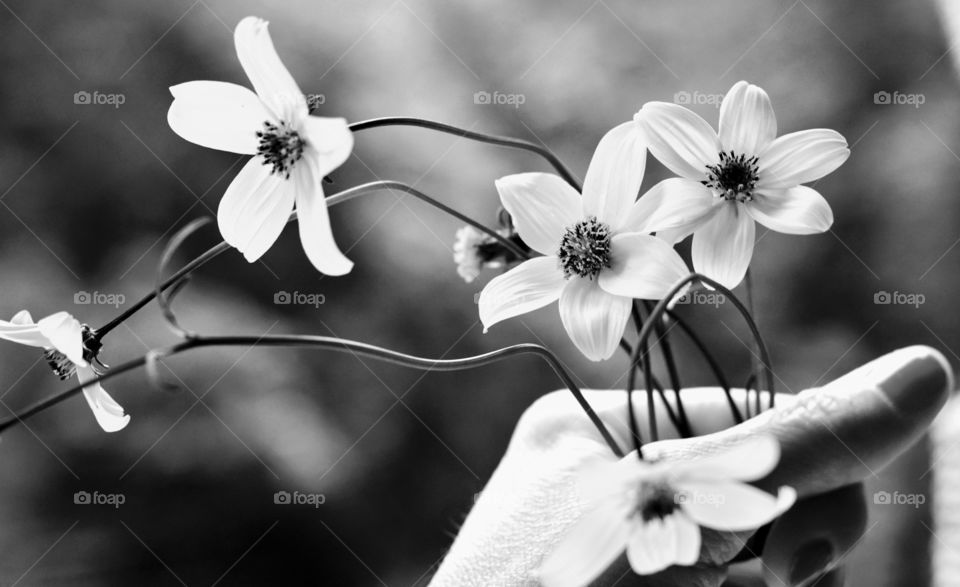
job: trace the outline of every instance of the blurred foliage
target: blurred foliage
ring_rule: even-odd
[[[800,238],[762,232],[755,259],[758,320],[770,343],[781,388],[796,390],[819,384],[880,353],[905,344],[929,343],[953,354],[960,327],[950,316],[958,285],[958,92],[936,13],[929,4],[861,0],[633,2],[626,0],[444,3],[410,0],[351,3],[334,0],[35,3],[9,0],[0,11],[0,144],[0,314],[27,307],[38,317],[64,308],[95,326],[109,319],[115,308],[70,303],[77,291],[124,294],[128,303],[150,287],[163,242],[176,228],[203,214],[211,215],[242,160],[181,141],[165,124],[169,85],[198,78],[247,83],[233,52],[232,26],[248,13],[269,19],[277,48],[305,92],[324,94],[320,113],[355,120],[387,115],[415,115],[545,143],[582,175],[600,136],[650,100],[671,100],[676,92],[722,94],[739,78],[758,83],[771,94],[781,133],[821,126],[838,129],[854,147],[849,163],[816,185],[834,207],[837,222],[831,234]],[[176,395],[154,391],[141,373],[125,375],[107,386],[134,417],[125,432],[103,435],[79,398],[60,406],[3,436],[0,452],[6,471],[0,489],[0,584],[240,584],[291,583],[423,585],[498,460],[518,417],[534,399],[559,385],[548,368],[529,357],[468,373],[426,375],[341,355],[300,350],[225,349],[200,351],[169,361],[167,376],[186,388]],[[594,365],[580,358],[561,330],[555,305],[482,334],[473,300],[482,285],[459,282],[450,257],[456,223],[409,197],[385,192],[346,204],[333,212],[337,239],[358,265],[348,278],[323,278],[310,267],[291,229],[260,263],[249,265],[232,252],[203,270],[177,302],[183,323],[202,332],[333,334],[430,356],[459,357],[522,341],[545,341],[590,388],[623,385],[624,357]],[[498,205],[492,179],[509,173],[547,169],[535,157],[414,129],[379,129],[358,134],[355,156],[334,174],[332,190],[379,178],[407,181],[482,220],[494,221]],[[850,558],[850,585],[920,585],[928,575],[926,509],[888,507],[871,511],[877,523]],[[4,344],[0,373],[0,407],[15,409],[59,388],[35,352]],[[686,308],[737,381],[744,381],[749,363],[745,331],[730,308]],[[119,362],[172,338],[151,307],[108,338],[105,361]],[[870,490],[925,491],[926,455],[918,448],[870,481]],[[73,504],[75,491],[123,492],[127,502],[118,509]],[[709,375],[687,344],[679,342],[685,383],[709,386]],[[316,308],[273,304],[276,291],[322,293],[327,303]],[[276,490],[324,493],[320,508],[273,504]],[[924,294],[922,307],[873,304],[879,291]],[[73,103],[77,91],[124,94],[120,107]],[[874,103],[879,91],[924,94],[921,107]],[[479,91],[524,95],[522,106],[474,104]],[[188,243],[183,260],[215,241],[210,229]],[[668,175],[651,162],[646,186]],[[693,106],[715,125],[715,106]]]

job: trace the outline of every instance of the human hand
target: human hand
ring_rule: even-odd
[[[795,506],[772,524],[763,542],[749,542],[750,533],[721,533],[703,529],[703,547],[696,567],[673,567],[655,575],[640,578],[632,573],[623,555],[593,585],[707,586],[732,585],[761,585],[759,574],[770,585],[834,585],[842,585],[841,560],[859,539],[865,526],[865,502],[858,483],[884,466],[920,439],[954,387],[952,370],[941,354],[931,348],[918,346],[901,349],[873,361],[819,389],[811,389],[796,395],[778,394],[775,408],[735,426],[722,391],[713,387],[684,390],[684,405],[697,437],[680,440],[658,401],[656,415],[662,440],[644,446],[646,458],[687,459],[726,450],[751,435],[769,433],[779,440],[782,452],[778,468],[754,485],[772,493],[781,485],[793,486],[801,497]],[[506,453],[471,512],[431,584],[435,587],[513,586],[536,585],[535,570],[582,514],[576,483],[581,470],[609,457],[609,449],[567,391],[550,393],[533,404],[520,419]],[[630,447],[625,394],[608,391],[585,391],[585,396],[623,447]],[[748,555],[762,555],[762,568],[748,576],[728,574],[728,565],[743,551]],[[634,402],[644,438],[648,437],[645,399]],[[745,392],[737,390],[734,397],[741,406]]]

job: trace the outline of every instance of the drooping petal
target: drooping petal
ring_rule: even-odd
[[[577,479],[577,486],[580,503],[590,507],[600,503],[623,497],[649,474],[650,465],[645,461],[638,459],[635,449],[625,456],[615,460],[605,460],[616,458],[610,454],[604,453],[597,462],[593,462],[583,468]]]
[[[507,272],[494,278],[483,288],[478,299],[479,315],[485,331],[498,322],[541,308],[559,299],[566,282],[556,256],[546,256],[529,259]]]
[[[278,238],[293,208],[294,198],[294,188],[293,175],[289,180],[273,172],[270,166],[264,165],[261,157],[254,157],[241,170],[227,189],[218,207],[218,225],[224,240],[239,250],[248,261],[252,262],[258,259]]]
[[[257,94],[278,119],[291,123],[298,123],[308,115],[308,108],[305,97],[297,84],[277,54],[268,30],[268,22],[253,16],[243,19],[236,27],[234,37],[238,57]]]
[[[37,325],[41,333],[49,341],[49,345],[64,355],[77,366],[84,366],[88,365],[83,356],[83,337],[81,323],[67,312],[58,312],[40,320]]]
[[[719,136],[723,149],[751,157],[759,154],[776,138],[777,124],[773,109],[767,94],[763,89],[741,80],[731,88],[722,101],[719,118]]]
[[[37,347],[47,347],[51,346],[49,341],[40,331],[39,327],[34,323],[30,314],[27,310],[22,310],[15,315],[10,321],[4,321],[0,320],[0,339],[6,340],[20,344]]]
[[[716,164],[719,160],[721,145],[716,133],[706,121],[688,109],[679,105],[662,102],[651,102],[644,105],[635,117],[647,132],[650,152],[669,169],[682,177],[700,181],[706,177],[707,166]]]
[[[682,517],[675,514],[660,518],[654,518],[648,521],[634,521],[626,551],[628,561],[635,573],[642,575],[654,574],[678,563],[678,555],[682,554],[689,558],[690,545],[680,545],[679,540],[683,537],[689,539],[690,535],[687,520],[682,520],[683,528],[677,523]]]
[[[717,479],[721,480],[754,481],[764,477],[773,471],[780,459],[780,446],[775,437],[765,434],[759,434],[747,438],[742,442],[722,452],[672,464],[672,472],[678,480],[687,478],[701,480]]]
[[[102,387],[99,383],[94,383],[83,388],[83,394],[95,417],[97,422],[106,433],[115,432],[124,428],[130,422],[130,416],[125,414],[124,410]],[[96,373],[89,367],[78,367],[78,374],[81,384],[96,377]]]
[[[602,271],[598,277],[600,286],[606,291],[617,296],[653,300],[658,300],[666,296],[670,289],[690,272],[680,255],[668,244],[660,238],[638,233],[616,234],[611,240],[611,267]]]
[[[518,233],[525,243],[535,250],[546,255],[557,255],[565,230],[583,219],[580,195],[573,188],[558,176],[546,173],[524,173],[506,176],[496,180],[495,184],[504,207],[511,216]]]
[[[676,483],[678,490],[683,491],[686,496],[682,507],[684,512],[699,525],[722,531],[743,531],[759,528],[780,515],[792,506],[796,499],[796,491],[789,487],[781,487],[777,496],[740,482],[711,480],[702,482],[686,481]]]
[[[781,189],[767,189],[755,191],[753,200],[745,204],[747,212],[758,222],[775,231],[787,234],[804,235],[822,233],[831,227],[834,219],[831,207],[819,192],[806,186],[796,186],[791,188]]]
[[[718,208],[711,219],[694,233],[691,253],[695,271],[713,279],[728,288],[734,288],[741,282],[749,266],[753,253],[755,238],[755,222],[739,203],[728,202]]]
[[[845,162],[850,153],[845,138],[835,131],[826,129],[813,129],[784,135],[776,139],[759,155],[758,188],[788,188],[819,179],[832,172]]]
[[[589,166],[583,185],[583,212],[586,217],[595,216],[599,221],[608,224],[615,232],[621,226],[638,195],[643,178],[646,160],[646,141],[640,124],[634,120],[622,124],[607,132],[599,143]]]
[[[597,281],[585,278],[573,277],[565,285],[560,296],[559,306],[562,323],[571,339],[580,351],[590,360],[597,361],[608,359],[615,351],[622,336],[630,315],[632,298],[611,294],[602,289]]]
[[[639,232],[644,233],[659,232],[671,229],[683,229],[700,224],[723,201],[714,195],[711,190],[699,182],[683,178],[671,178],[659,182],[638,199],[631,208],[626,220],[621,228],[621,232]]]
[[[677,542],[676,555],[676,564],[686,566],[694,565],[698,561],[700,554],[702,539],[700,528],[697,524],[681,511],[677,511],[674,516],[676,527]]]
[[[629,510],[618,502],[606,502],[585,513],[580,520],[573,525],[555,549],[547,556],[537,572],[538,579],[544,587],[582,587],[588,584],[607,569],[622,553],[627,543],[629,528],[628,516]]]
[[[325,176],[345,162],[350,156],[354,143],[354,138],[346,120],[342,118],[325,118],[314,116],[308,116],[301,122],[301,130],[307,143],[307,152],[304,156],[312,156],[316,162],[316,170],[321,176]]]
[[[167,113],[168,123],[173,131],[186,140],[205,147],[242,154],[256,154],[258,147],[257,132],[263,129],[265,123],[274,121],[275,117],[264,105],[258,96],[249,89],[235,84],[212,81],[194,81],[173,86],[169,89],[175,98]]]
[[[296,203],[298,218],[298,229],[302,245],[307,256],[316,269],[324,274],[337,276],[349,273],[354,265],[341,251],[334,238],[322,186],[322,177],[314,164],[299,165],[291,178],[297,182],[296,193]]]

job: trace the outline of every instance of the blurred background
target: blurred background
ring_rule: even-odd
[[[4,0],[0,5],[0,316],[28,307],[36,318],[64,309],[97,327],[150,288],[166,238],[192,219],[211,214],[244,158],[188,144],[166,126],[170,85],[203,78],[248,84],[234,53],[232,29],[248,13],[268,19],[279,54],[323,115],[359,120],[388,115],[418,116],[546,144],[582,177],[598,138],[650,100],[684,101],[715,125],[720,97],[740,78],[763,86],[771,96],[782,133],[814,127],[835,128],[848,138],[853,155],[841,169],[816,184],[834,208],[837,223],[829,234],[803,238],[761,232],[755,260],[757,319],[766,336],[782,388],[794,391],[822,384],[880,353],[913,343],[932,344],[956,361],[960,324],[954,318],[960,256],[960,98],[948,40],[932,2],[792,0],[661,3],[622,0],[453,3],[401,0],[93,2],[59,4]],[[519,415],[538,397],[559,386],[549,369],[531,356],[460,374],[428,374],[316,351],[232,348],[199,351],[170,360],[161,373],[184,389],[178,393],[156,391],[139,371],[111,381],[108,388],[133,418],[127,429],[111,436],[100,432],[83,400],[75,397],[0,438],[0,585],[256,584],[425,585],[475,497],[501,457]],[[460,357],[523,341],[549,344],[587,388],[620,387],[626,359],[590,364],[569,344],[554,305],[481,334],[474,297],[492,273],[469,285],[458,279],[451,254],[457,222],[403,194],[384,192],[347,203],[332,212],[337,240],[357,265],[347,278],[322,278],[310,265],[290,227],[260,263],[248,264],[231,252],[201,271],[177,301],[182,323],[206,333],[311,333],[343,336],[431,357]],[[548,167],[533,156],[407,127],[358,133],[354,156],[333,175],[332,191],[380,178],[407,182],[483,221],[494,222],[498,205],[493,178]],[[871,504],[871,529],[849,558],[851,586],[925,585],[929,577],[929,500],[923,505]],[[0,411],[3,415],[62,388],[34,350],[4,343],[0,363]],[[736,382],[746,380],[750,354],[722,323],[748,339],[728,304],[684,306]],[[103,360],[117,364],[174,339],[152,306],[108,337]],[[927,451],[921,445],[869,481],[868,492],[926,493],[930,478]],[[711,377],[685,341],[676,341],[686,385],[712,385]],[[78,491],[124,495],[122,506],[74,504]],[[277,491],[323,496],[323,505],[274,504]],[[217,241],[211,227],[185,246],[178,264]],[[324,304],[275,304],[280,292],[312,294]],[[668,175],[651,162],[645,187]]]

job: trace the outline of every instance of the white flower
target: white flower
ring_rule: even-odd
[[[779,442],[771,436],[759,435],[725,452],[687,461],[650,463],[638,460],[635,451],[615,463],[607,463],[585,473],[579,489],[588,508],[541,566],[537,574],[545,587],[581,587],[587,585],[625,551],[632,570],[641,575],[656,573],[674,565],[692,566],[699,559],[701,547],[700,526],[722,531],[736,532],[759,528],[788,510],[796,499],[796,493],[791,487],[780,487],[777,497],[744,483],[765,477],[775,468],[780,456]]]
[[[661,199],[666,213],[685,213],[687,221],[657,235],[675,243],[693,232],[692,255],[694,269],[730,288],[739,284],[748,268],[754,249],[755,221],[774,231],[789,234],[811,234],[825,232],[833,223],[831,207],[818,192],[801,184],[819,179],[838,168],[849,156],[846,140],[834,130],[812,129],[777,137],[777,123],[768,96],[761,88],[742,81],[734,85],[722,101],[718,134],[700,117],[686,108],[675,104],[656,102],[645,104],[635,117],[647,131],[651,153],[672,171],[682,177],[665,180],[651,190],[651,195]]]
[[[616,349],[630,315],[633,298],[658,299],[667,294],[671,286],[688,274],[687,266],[668,243],[647,234],[670,226],[655,210],[656,200],[645,196],[636,201],[644,171],[647,146],[635,122],[627,122],[609,131],[600,141],[586,175],[582,197],[556,174],[526,173],[504,177],[495,182],[503,204],[512,217],[516,230],[527,245],[546,256],[530,259],[488,283],[479,296],[479,316],[486,330],[495,323],[540,308],[559,299],[561,320],[571,339],[584,355],[595,361],[609,358]]]
[[[458,229],[453,249],[454,262],[457,263],[457,272],[466,283],[470,283],[478,277],[484,263],[479,253],[478,247],[493,241],[492,237],[469,225]]]
[[[344,119],[310,116],[305,96],[278,57],[267,29],[268,22],[248,16],[237,25],[235,43],[239,59],[256,92],[236,84],[212,81],[193,81],[170,87],[174,100],[168,112],[168,124],[179,136],[202,146],[236,153],[253,155],[227,189],[219,205],[218,224],[224,240],[239,250],[250,263],[260,258],[279,237],[295,205],[297,212],[301,242],[309,259],[318,270],[328,275],[344,275],[354,266],[340,251],[333,238],[322,186],[323,177],[342,164],[351,154],[353,137]]]
[[[0,320],[0,338],[21,344],[45,349],[44,355],[51,367],[63,380],[76,372],[81,383],[96,377],[97,373],[84,356],[84,327],[67,312],[59,312],[42,319],[35,324],[28,310],[23,310],[15,315],[9,322]],[[114,432],[123,429],[129,422],[130,416],[125,414],[123,409],[97,382],[83,388],[83,393],[99,425],[107,432]]]

